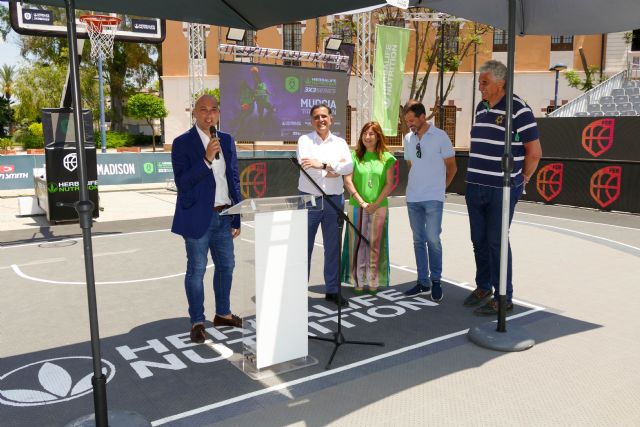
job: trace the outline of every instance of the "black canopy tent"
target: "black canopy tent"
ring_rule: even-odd
[[[636,0],[513,0],[515,9],[513,15],[516,35],[579,35],[625,31],[637,28],[640,24],[640,3]],[[511,0],[411,0],[411,7],[426,7],[462,18],[507,30],[510,22],[509,4]]]
[[[76,426],[87,425],[107,426],[110,419],[115,424],[128,426],[149,425],[140,415],[129,411],[113,411],[110,415],[107,410],[106,387],[106,378],[102,373],[93,258],[91,235],[92,220],[94,205],[89,199],[87,172],[85,150],[85,136],[81,118],[81,97],[79,77],[79,64],[75,23],[75,8],[97,12],[147,16],[178,21],[207,24],[235,28],[260,29],[279,24],[338,13],[347,9],[362,8],[383,3],[379,0],[350,0],[347,7],[342,0],[324,0],[320,2],[302,2],[298,0],[275,0],[270,2],[250,0],[192,0],[181,2],[150,0],[33,0],[26,3],[61,7],[65,9],[67,24],[67,38],[69,49],[70,89],[72,100],[75,133],[78,137],[76,148],[78,164],[79,200],[73,204],[78,214],[80,226],[82,230],[93,364],[93,375],[92,379],[95,415],[73,421],[70,425]]]
[[[235,28],[254,29],[261,29],[280,24],[329,15],[347,10],[351,10],[386,3],[382,0],[326,0],[320,1],[278,0],[266,1],[244,0],[195,0],[183,1],[149,0],[76,0],[73,7],[84,10],[91,10],[97,12],[126,14],[153,17],[185,22],[198,23]],[[66,2],[62,0],[29,0],[28,3],[65,7]]]
[[[78,137],[77,149],[80,193],[79,201],[74,204],[79,216],[83,236],[94,374],[92,381],[94,388],[95,421],[98,426],[107,426],[106,382],[100,368],[100,352],[91,238],[91,221],[93,206],[88,197],[86,163],[84,145],[85,138],[80,109],[81,101],[75,26],[74,19],[76,8],[106,13],[111,12],[230,27],[250,29],[260,29],[279,24],[338,13],[346,9],[355,9],[384,4],[382,0],[324,0],[320,2],[302,2],[298,0],[274,0],[269,2],[250,0],[193,0],[182,2],[146,0],[32,0],[27,3],[65,7],[68,22],[69,60],[71,76],[75,133]],[[509,29],[509,77],[507,83],[508,101],[512,100],[514,36],[516,32],[523,34],[584,34],[627,30],[635,27],[640,11],[640,2],[636,0],[458,0],[410,0],[413,6],[429,7],[461,17]],[[507,116],[511,115],[511,102],[507,102]],[[506,145],[505,153],[510,155],[510,141]],[[511,128],[511,120],[507,120],[507,136]]]

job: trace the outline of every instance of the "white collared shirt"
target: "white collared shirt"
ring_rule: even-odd
[[[353,165],[350,150],[345,140],[334,135],[330,131],[324,142],[319,135],[314,131],[299,138],[297,146],[297,154],[298,162],[305,158],[315,159],[330,166],[338,175],[347,175],[353,172]],[[339,195],[344,193],[342,176],[334,177],[327,177],[327,171],[321,169],[309,168],[305,170],[325,192],[330,195]],[[300,173],[298,189],[303,192],[319,196],[319,192],[304,174]]]
[[[222,150],[219,151],[219,159],[214,159],[210,166],[203,158],[203,162],[212,170],[216,184],[215,189],[215,206],[230,205],[232,204],[229,194],[226,176],[226,164],[224,160],[224,156]],[[210,139],[208,135],[198,127],[196,125],[196,128],[202,141],[205,151],[209,143]]]

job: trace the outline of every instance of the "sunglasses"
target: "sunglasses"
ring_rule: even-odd
[[[421,148],[420,143],[417,143],[416,148],[416,156],[417,158],[421,158]]]

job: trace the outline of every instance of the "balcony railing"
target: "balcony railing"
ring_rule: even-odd
[[[595,87],[560,107],[548,115],[548,117],[573,117],[578,112],[587,112],[587,105],[591,103],[598,103],[601,97],[604,96],[610,95],[612,90],[621,87],[627,76],[627,71],[623,70]]]

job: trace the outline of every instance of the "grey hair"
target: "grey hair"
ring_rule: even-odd
[[[502,80],[506,80],[507,71],[507,67],[501,62],[496,60],[489,60],[482,65],[479,69],[479,72],[482,73],[489,72],[493,77],[495,81]]]

